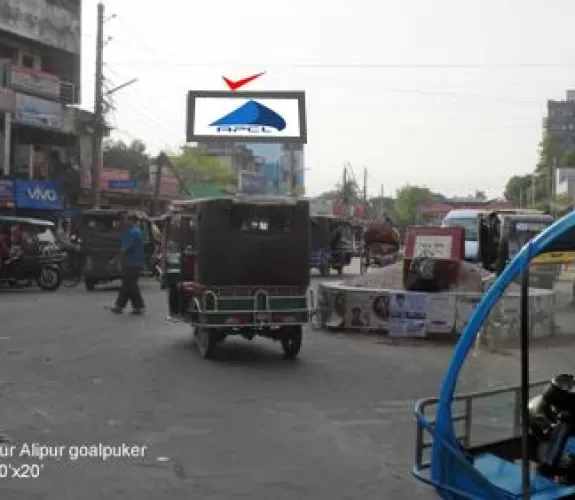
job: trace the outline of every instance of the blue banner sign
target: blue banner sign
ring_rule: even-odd
[[[57,183],[53,181],[34,181],[16,180],[14,184],[15,201],[18,208],[38,210],[62,210],[64,207],[64,199]]]
[[[130,179],[126,180],[108,180],[108,189],[113,190],[135,190],[137,187],[137,181],[134,179]]]

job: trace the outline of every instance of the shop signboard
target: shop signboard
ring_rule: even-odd
[[[62,130],[64,124],[63,105],[59,103],[23,94],[16,93],[16,111],[14,117],[14,123],[36,127]]]
[[[18,208],[36,210],[60,210],[64,208],[64,199],[57,183],[53,181],[34,181],[16,180],[14,184],[15,201]]]
[[[137,187],[137,182],[135,179],[119,180],[115,180],[111,179],[113,180],[108,180],[108,189],[113,190],[135,190]]]
[[[13,90],[25,92],[36,95],[59,99],[60,97],[60,78],[37,70],[21,67],[12,66],[10,77],[10,83]]]

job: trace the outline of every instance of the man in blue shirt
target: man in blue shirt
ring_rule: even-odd
[[[144,307],[144,303],[139,286],[139,281],[140,273],[144,265],[144,242],[142,233],[138,223],[138,217],[134,214],[130,214],[126,218],[127,231],[123,237],[121,244],[120,259],[122,267],[122,281],[116,303],[111,312],[121,315],[129,300],[132,304],[133,310],[133,314],[139,315],[143,313]]]

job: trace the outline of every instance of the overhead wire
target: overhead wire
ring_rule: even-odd
[[[120,65],[127,66],[141,63],[148,65],[152,63],[167,73],[181,79],[182,75],[175,71],[175,67],[197,67],[214,68],[223,66],[230,67],[275,67],[285,69],[328,69],[347,69],[351,70],[364,69],[371,70],[394,69],[442,69],[464,70],[475,69],[546,69],[555,68],[560,69],[575,68],[575,63],[542,63],[538,62],[524,63],[465,63],[461,64],[437,63],[347,63],[330,64],[316,63],[273,64],[268,65],[260,63],[215,62],[172,62],[168,65],[160,58],[150,58],[150,53],[160,53],[157,49],[141,40],[137,32],[123,16],[116,16],[128,30],[137,43],[127,45],[137,49],[146,48],[146,61],[107,61],[110,66]],[[383,85],[379,82],[362,80],[352,81],[306,72],[306,78],[324,81],[328,83],[344,83],[351,86],[360,86],[377,87],[378,92],[402,93],[425,96],[444,97],[459,99],[476,99],[505,104],[541,104],[541,99],[519,99],[447,90],[436,90],[411,88],[396,88]],[[114,39],[116,43],[125,44],[125,42]],[[165,57],[166,53],[163,49],[161,55]],[[183,57],[180,52],[176,57]]]

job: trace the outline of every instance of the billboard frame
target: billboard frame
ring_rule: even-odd
[[[193,142],[228,143],[232,142],[259,143],[307,144],[307,133],[305,91],[242,91],[238,92],[222,91],[189,91],[187,98],[186,139],[188,143]],[[285,137],[239,136],[235,137],[230,135],[198,135],[194,133],[195,102],[197,98],[234,98],[257,99],[289,99],[298,101],[299,137]]]

